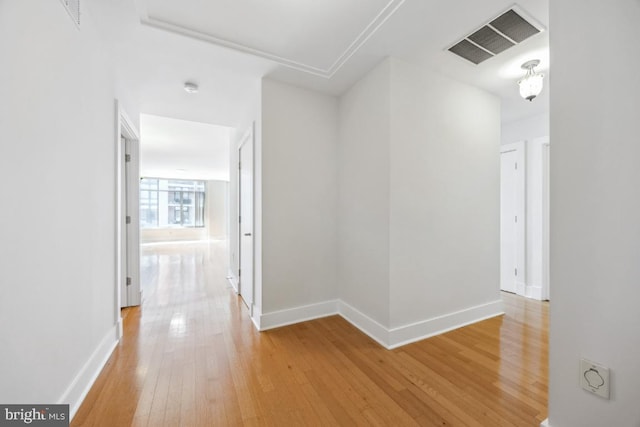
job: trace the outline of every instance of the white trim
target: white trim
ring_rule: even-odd
[[[157,29],[216,45],[232,49],[241,52],[250,54],[270,60],[293,69],[311,74],[320,77],[329,78],[327,71],[322,69],[305,64],[279,56],[274,54],[210,35],[206,33],[181,26],[158,19],[149,17],[141,19],[141,24]]]
[[[504,314],[504,307],[502,299],[479,305],[458,311],[418,322],[390,329],[389,332],[389,340],[388,349],[392,349],[450,331],[484,320]]]
[[[331,66],[327,71],[328,77],[329,78],[333,77],[338,70],[356,53],[378,30],[405,2],[405,0],[391,0],[380,12],[365,28]]]
[[[123,336],[123,320],[121,316],[117,319],[116,328],[117,326],[117,340],[120,341],[120,340]]]
[[[118,343],[118,336],[117,325],[113,325],[109,330],[63,394],[58,401],[59,404],[70,404],[70,420],[72,420],[80,406],[114,350]]]
[[[526,204],[527,196],[527,168],[526,143],[524,140],[506,144],[500,146],[500,154],[511,152],[516,152],[519,175],[517,179],[518,193],[518,200],[516,200],[516,208],[518,220],[516,233],[518,242],[518,248],[516,256],[517,279],[515,285],[515,293],[521,296],[526,296],[527,259],[527,236],[526,232],[527,216],[527,208]],[[500,261],[502,262],[502,249],[501,247]],[[499,275],[502,281],[502,267]],[[501,178],[500,176],[502,186],[502,175]],[[502,217],[501,220],[500,218],[502,228]]]
[[[209,34],[171,23],[149,16],[146,6],[141,14],[141,23],[150,27],[166,31],[198,40],[225,47],[271,60],[275,62],[290,68],[328,79],[332,78],[344,65],[351,57],[357,53],[360,49],[405,2],[405,0],[390,0],[364,29],[346,48],[328,68],[321,68],[283,57],[258,49]],[[138,0],[140,4],[144,0]]]
[[[115,229],[115,260],[114,265],[116,281],[115,282],[115,304],[114,313],[118,330],[118,340],[122,335],[122,321],[121,317],[122,297],[122,281],[124,277],[122,257],[122,239],[123,229],[124,207],[122,203],[122,189],[125,185],[122,181],[122,159],[124,154],[121,139],[122,136],[131,141],[140,141],[139,133],[134,124],[117,99],[114,100],[115,110],[115,166],[115,216],[116,220]],[[135,249],[137,256],[137,280],[139,280],[139,240]],[[141,293],[137,297],[139,303],[141,299]],[[136,192],[139,186],[136,181]],[[138,221],[137,214],[135,220]]]
[[[547,298],[543,298],[543,291],[542,287],[533,285],[527,287],[525,296],[528,298],[539,300],[541,301],[546,299]]]
[[[74,23],[77,29],[80,30],[81,21],[82,9],[81,2],[82,1],[78,0],[78,14],[77,18],[71,10],[67,0],[61,0],[61,2],[67,13]]]
[[[338,314],[338,300],[332,300],[314,304],[296,307],[292,308],[268,313],[253,317],[259,317],[259,330],[262,331],[288,325]]]
[[[550,195],[550,138],[546,136],[544,137],[535,139],[533,142],[537,144],[541,144],[542,178],[542,269],[541,300],[550,300],[550,277],[549,273],[550,269]]]
[[[525,282],[519,281],[517,281],[515,285],[516,285],[516,294],[520,296],[527,296],[527,291],[528,287],[527,287]]]
[[[250,317],[255,326],[258,331],[261,331],[261,318],[262,314],[260,306],[253,305],[252,315],[250,315]]]
[[[384,347],[388,349],[389,335],[389,329],[342,300],[338,300],[338,306],[339,314],[346,320],[354,326]]]
[[[548,418],[544,420],[540,425],[540,427],[551,427],[551,424],[550,426]]]
[[[238,282],[237,278],[229,268],[227,279],[234,290],[235,294],[239,294]]]
[[[251,319],[258,330],[262,331],[338,314],[362,332],[387,349],[392,349],[472,324],[484,320],[504,314],[504,308],[502,300],[497,300],[426,320],[389,329],[378,322],[342,300],[333,300],[309,305],[267,313],[261,315],[259,308],[254,306],[254,315]]]
[[[239,274],[236,276],[232,274],[237,279],[237,292],[248,305],[250,317],[254,317],[253,313],[255,302],[255,283],[256,247],[255,204],[255,151],[256,147],[255,134],[255,120],[244,135],[238,146],[238,165],[237,174],[238,178],[237,195],[237,206],[238,220],[237,224],[238,254],[238,262]],[[243,214],[242,199],[242,173],[246,166],[241,168],[242,160],[242,149],[246,147],[250,147],[251,161],[251,205],[250,209],[251,219],[250,230],[252,239],[250,251],[245,252],[251,256],[250,265],[251,266],[250,301],[247,297],[246,286],[243,282],[242,277],[243,263],[243,247],[242,243],[243,231],[243,225],[239,220]],[[245,217],[244,224],[248,223]],[[244,277],[247,277],[246,268]]]

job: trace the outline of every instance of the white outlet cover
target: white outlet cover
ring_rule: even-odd
[[[582,388],[590,392],[608,400],[610,395],[610,383],[609,368],[603,366],[585,359],[580,359],[580,384]]]

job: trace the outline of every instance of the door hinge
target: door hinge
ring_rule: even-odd
[[[515,275],[517,276],[518,275],[518,271],[516,267],[515,269]]]
[[[131,155],[129,154],[125,154],[125,162],[130,162],[131,160]]]
[[[131,222],[131,216],[127,215],[126,218],[126,224],[130,224]]]
[[[241,275],[241,271],[239,268],[238,273],[238,277],[242,276]]]
[[[515,221],[517,224],[518,219],[517,214],[515,217]]]
[[[131,277],[126,277],[126,285],[129,286],[132,284],[132,280]]]
[[[518,168],[518,164],[516,161],[515,166],[516,171]]]

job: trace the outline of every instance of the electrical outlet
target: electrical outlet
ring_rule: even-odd
[[[585,359],[580,359],[580,384],[582,388],[590,392],[608,400],[610,395],[609,368],[603,366]]]

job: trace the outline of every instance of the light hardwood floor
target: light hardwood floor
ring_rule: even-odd
[[[537,426],[547,417],[548,338],[548,305],[504,293],[507,314],[390,351],[384,349],[339,316],[334,316],[260,333],[255,330],[244,305],[226,282],[224,243],[143,245],[142,258],[144,289],[142,307],[123,310],[125,334],[73,420],[71,426],[307,426],[357,425],[370,426]]]

